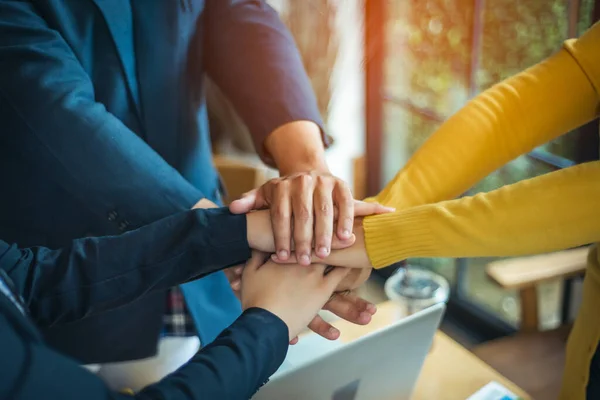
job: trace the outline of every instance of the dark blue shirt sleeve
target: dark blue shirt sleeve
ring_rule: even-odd
[[[192,360],[175,372],[157,383],[149,386],[135,396],[113,392],[96,376],[76,363],[39,342],[31,339],[26,327],[15,323],[14,319],[6,318],[0,312],[0,376],[0,398],[15,400],[44,399],[79,400],[124,400],[128,399],[151,400],[248,400],[283,362],[288,348],[288,331],[286,325],[277,317],[264,309],[248,309],[212,343],[198,352]]]
[[[254,139],[256,148],[266,162],[270,162],[264,151],[263,142],[270,133],[280,126],[293,121],[306,120],[315,122],[321,127],[324,143],[328,145],[314,93],[293,38],[275,11],[263,0],[206,0],[206,17],[207,31],[205,35],[205,63],[208,74],[229,98],[247,125]]]
[[[42,248],[21,249],[0,241],[0,266],[23,297],[32,317],[37,324],[48,324],[71,321],[134,301],[150,291],[161,290],[247,259],[250,254],[246,237],[246,220],[244,215],[231,215],[226,208],[183,212],[119,236],[74,240],[69,247],[57,250]],[[286,324],[272,313],[262,309],[248,309],[210,345],[204,348],[189,362],[177,371],[132,397],[142,400],[249,399],[281,365],[287,353],[289,334]],[[0,381],[0,395],[17,400],[33,398],[60,398],[64,400],[85,398],[90,400],[125,399],[132,396],[112,392],[95,376],[69,359],[46,347],[27,332],[25,317],[17,319],[0,314],[0,374],[5,378]],[[0,311],[8,303],[0,301]]]
[[[246,235],[246,215],[231,215],[227,209],[198,209],[177,214],[119,236],[77,239],[67,247],[56,250],[41,248],[22,249],[0,242],[0,266],[12,280],[18,292],[22,295],[32,317],[36,324],[45,326],[77,320],[92,314],[109,310],[131,302],[152,291],[164,290],[233,265],[245,262],[250,256]]]

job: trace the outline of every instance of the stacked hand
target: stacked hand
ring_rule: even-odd
[[[275,262],[288,264],[284,268],[271,261],[264,262],[261,256],[255,255],[245,268],[241,266],[231,268],[225,271],[235,292],[245,308],[262,304],[262,308],[272,311],[288,324],[291,333],[296,332],[297,325],[307,326],[323,337],[333,340],[339,338],[339,331],[316,314],[320,308],[330,311],[340,317],[357,324],[368,324],[376,310],[374,305],[351,293],[334,294],[357,288],[369,277],[370,269],[356,269],[336,268],[325,276],[323,263],[343,267],[346,260],[350,262],[350,266],[356,266],[357,260],[352,260],[348,251],[360,255],[365,240],[354,245],[357,238],[353,233],[354,218],[393,211],[378,204],[356,201],[344,182],[328,174],[305,173],[271,180],[257,190],[247,193],[243,198],[232,203],[229,209],[234,213],[247,214],[247,236],[250,247],[257,251],[276,255]],[[213,208],[215,204],[207,200],[202,200],[193,208]],[[305,321],[305,313],[311,310],[313,315]]]
[[[370,270],[372,266],[367,254],[364,231],[362,225],[362,219],[358,218],[355,224],[354,232],[354,241],[352,245],[343,247],[342,249],[333,250],[328,257],[322,258],[313,253],[311,257],[311,262],[322,262],[332,266],[342,266],[358,270],[355,274],[359,274],[361,271]],[[296,262],[297,257],[293,252],[290,258],[283,260],[276,255],[272,255],[272,260],[280,264],[288,264]],[[352,272],[348,275],[353,275]]]
[[[289,340],[293,340],[311,321],[319,310],[324,307],[338,285],[347,274],[348,269],[342,268],[336,268],[324,276],[325,265],[315,264],[304,266],[297,264],[287,266],[283,268],[268,259],[268,255],[256,251],[244,269],[241,292],[241,303],[244,310],[253,307],[258,307],[270,311],[284,321],[289,331]]]
[[[337,252],[351,247],[355,241],[355,237],[352,233],[355,218],[375,214],[394,211],[378,204],[355,201],[345,182],[328,174],[304,173],[271,180],[260,188],[250,192],[230,205],[230,210],[234,213],[247,213],[248,229],[248,238],[251,248],[265,252],[277,254],[278,260],[288,263],[287,268],[297,263],[306,266],[316,263],[328,263],[326,260],[334,254],[339,257]],[[351,293],[336,294],[324,304],[323,308],[346,320],[359,324],[368,324],[376,310],[374,305]],[[357,288],[369,277],[370,269],[349,271],[338,284],[334,292],[341,292]],[[320,317],[315,315],[308,327],[323,337],[334,340],[339,336],[339,331]],[[232,286],[236,288],[243,287],[238,278],[232,276]],[[239,277],[243,271],[240,267],[232,271]]]

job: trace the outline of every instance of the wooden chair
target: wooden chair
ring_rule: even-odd
[[[503,289],[518,289],[521,303],[521,324],[518,331],[515,335],[494,340],[475,347],[473,351],[478,357],[515,383],[536,399],[548,400],[555,399],[558,395],[560,387],[565,358],[565,344],[572,325],[568,323],[550,331],[540,331],[540,325],[537,294],[537,288],[540,283],[582,275],[585,271],[588,248],[577,249],[530,257],[509,259],[490,263],[486,269],[488,276]]]

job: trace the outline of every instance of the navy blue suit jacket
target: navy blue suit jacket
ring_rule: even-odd
[[[0,237],[23,246],[40,245],[58,247],[77,237],[121,233],[190,207],[202,198],[219,201],[219,179],[213,167],[202,79],[208,74],[231,100],[251,130],[258,150],[262,150],[264,138],[276,127],[296,119],[320,122],[315,99],[292,39],[274,11],[261,0],[0,0],[0,160],[4,172],[0,200]],[[119,309],[66,325],[59,324],[43,331],[49,344],[87,364],[143,358],[155,354],[166,297],[164,291]],[[239,315],[240,308],[221,272],[182,287],[189,308],[205,346]]]
[[[88,399],[93,400],[124,399],[132,397],[111,392],[100,379],[67,357],[46,346],[36,327],[78,321],[141,299],[150,293],[164,290],[171,286],[197,278],[247,259],[250,251],[246,239],[245,216],[233,216],[223,210],[195,210],[177,214],[118,237],[91,238],[75,240],[63,249],[51,250],[44,248],[19,249],[0,240],[0,398],[15,400],[62,399]],[[248,399],[282,363],[288,348],[288,329],[280,319],[266,310],[256,308],[247,310],[211,344],[203,349],[187,364],[161,381],[146,388],[134,397],[141,400]]]

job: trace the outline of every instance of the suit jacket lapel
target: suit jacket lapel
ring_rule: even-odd
[[[139,117],[141,118],[139,91],[136,76],[136,59],[134,41],[133,23],[131,7],[129,0],[92,0],[98,8],[106,21],[109,30],[114,41],[115,46],[121,62],[121,66],[123,69],[130,95],[131,95]]]

